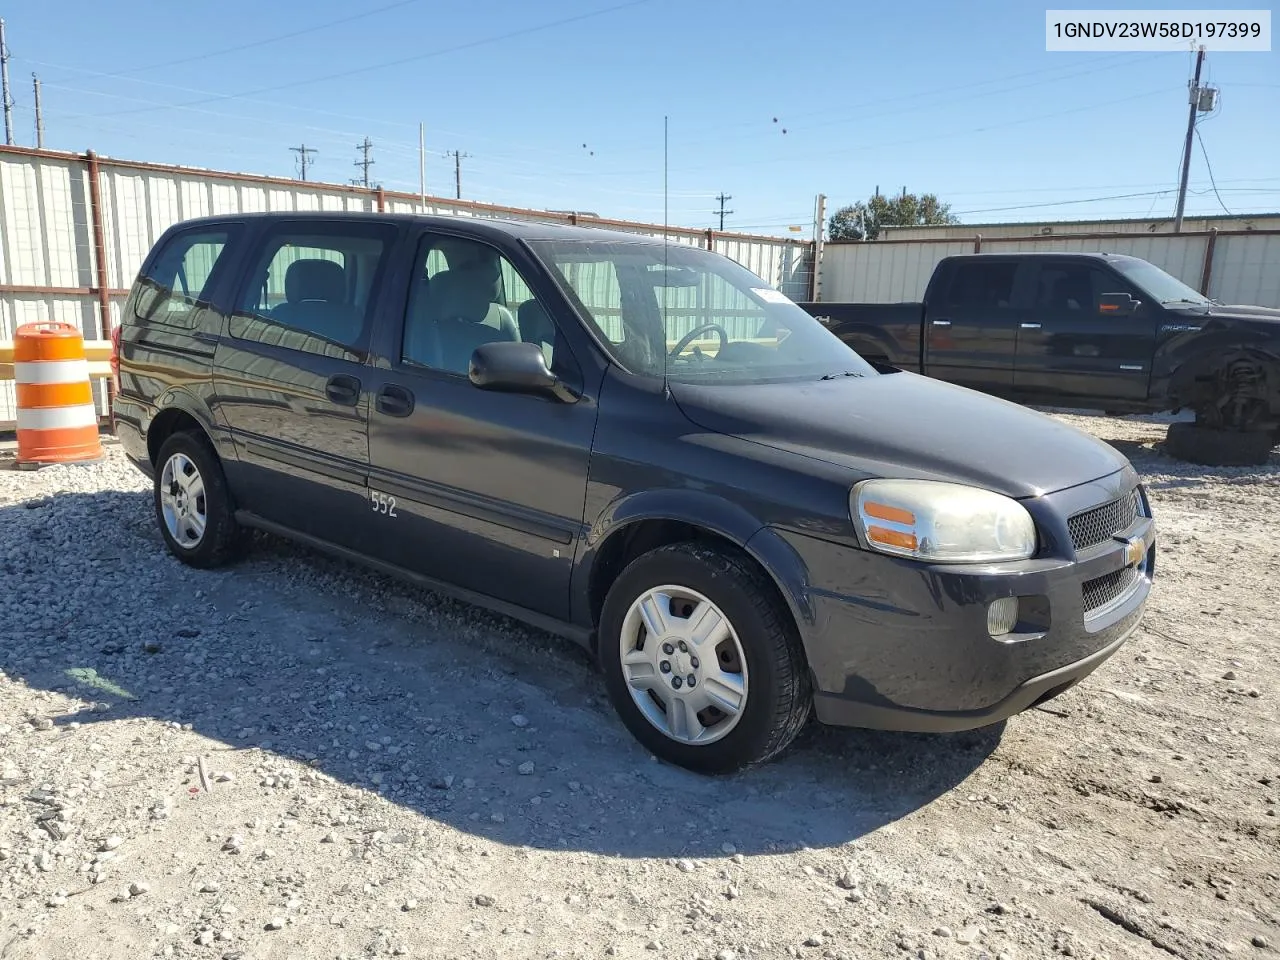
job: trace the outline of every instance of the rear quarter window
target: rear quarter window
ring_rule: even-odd
[[[215,229],[185,231],[168,238],[141,274],[133,301],[132,317],[141,323],[190,328],[195,325],[198,305],[207,299],[212,278],[228,247],[240,230],[237,224]]]

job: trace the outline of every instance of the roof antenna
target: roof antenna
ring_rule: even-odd
[[[668,156],[668,141],[669,118],[664,114],[664,189],[663,194],[664,204],[663,243],[663,294],[660,312],[662,326],[661,335],[663,366],[663,391],[664,399],[670,399],[670,392],[668,382],[668,352],[666,347],[667,337],[667,302],[669,223],[668,190],[669,169]]]

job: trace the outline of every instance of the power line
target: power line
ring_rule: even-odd
[[[733,210],[726,210],[725,205],[728,200],[732,199],[732,197],[721,192],[716,198],[719,203],[719,208],[718,212],[719,220],[719,229],[723,232],[725,225],[725,216],[728,214],[733,214]]]
[[[653,0],[627,0],[619,4],[475,40],[414,55],[319,76],[310,77],[234,94],[215,95],[183,104],[169,104],[162,107],[150,107],[114,112],[111,116],[120,116],[159,109],[192,107],[223,100],[250,97],[260,94],[305,86],[417,62],[543,31],[593,18],[648,3]]]
[[[1110,54],[1069,65],[1064,64],[958,85],[952,85],[851,105],[841,104],[841,112],[822,110],[789,115],[788,122],[793,130],[803,132],[832,125],[887,116],[896,116],[953,102],[969,102],[976,95],[972,93],[938,99],[938,94],[948,94],[996,84],[1000,85],[998,89],[978,95],[986,97],[1062,81],[1141,63],[1163,55],[1157,54],[1135,57],[1125,54]],[[762,121],[747,121],[732,124],[699,128],[702,134],[717,134],[714,138],[690,141],[689,145],[720,143],[726,139],[717,131],[747,127],[761,127]],[[1021,84],[1009,85],[1007,81],[1065,69],[1070,71],[1061,75]],[[918,106],[900,107],[869,113],[868,109],[929,97],[929,103]],[[821,123],[797,124],[798,120],[813,116],[822,117]],[[1091,66],[1081,70],[1086,64],[1096,64],[1105,61],[1116,61],[1103,66]]]
[[[1030,204],[968,210],[954,212],[958,216],[962,216],[980,213],[986,213],[1085,204],[1113,200],[1166,195],[1175,192],[1172,188],[1164,190],[1134,193],[1079,199],[1055,201]]]
[[[420,2],[422,0],[400,0],[394,3],[299,30],[209,52],[158,63],[148,63],[126,70],[105,75],[115,77],[127,77],[132,74],[145,71],[187,64],[263,46],[298,37],[386,12],[401,7]]]
[[[1198,128],[1199,127],[1195,127],[1195,134],[1203,155],[1209,175],[1213,191],[1218,200],[1219,204],[1228,215],[1232,215],[1230,210],[1226,206],[1218,190],[1214,177],[1212,169],[1203,140]]]
[[[299,154],[300,170],[300,177],[302,181],[307,181],[307,170],[310,162],[309,156],[318,152],[315,148],[309,148],[304,143],[298,147],[293,147],[289,148],[291,151]]]
[[[373,146],[367,135],[361,143],[356,144],[356,148],[362,151],[363,157],[362,159],[354,161],[354,166],[362,168],[362,177],[351,182],[354,184],[358,184],[368,188],[371,186],[369,176],[369,169],[375,162],[370,157],[370,152]]]

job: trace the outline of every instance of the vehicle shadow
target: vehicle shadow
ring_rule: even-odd
[[[241,565],[216,571],[189,570],[164,552],[145,492],[67,493],[0,507],[1,621],[11,626],[0,650],[0,668],[11,680],[78,699],[83,708],[54,718],[55,724],[113,724],[140,717],[182,724],[236,752],[251,751],[249,766],[286,766],[278,756],[306,764],[341,784],[375,791],[407,810],[477,836],[508,844],[634,857],[697,857],[839,846],[908,815],[960,785],[997,747],[1004,725],[964,734],[933,736],[840,730],[811,725],[787,754],[770,764],[728,777],[704,777],[658,762],[635,743],[614,715],[587,655],[568,642],[273,538],[259,537]],[[177,770],[168,783],[141,782],[133,790],[186,792]],[[214,769],[229,755],[217,747],[208,753]]]

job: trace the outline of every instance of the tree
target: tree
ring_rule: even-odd
[[[950,204],[941,203],[935,194],[907,194],[889,197],[877,193],[866,202],[861,201],[838,209],[830,217],[827,236],[832,240],[848,240],[877,239],[883,226],[941,225],[959,223],[958,217],[950,213]]]

